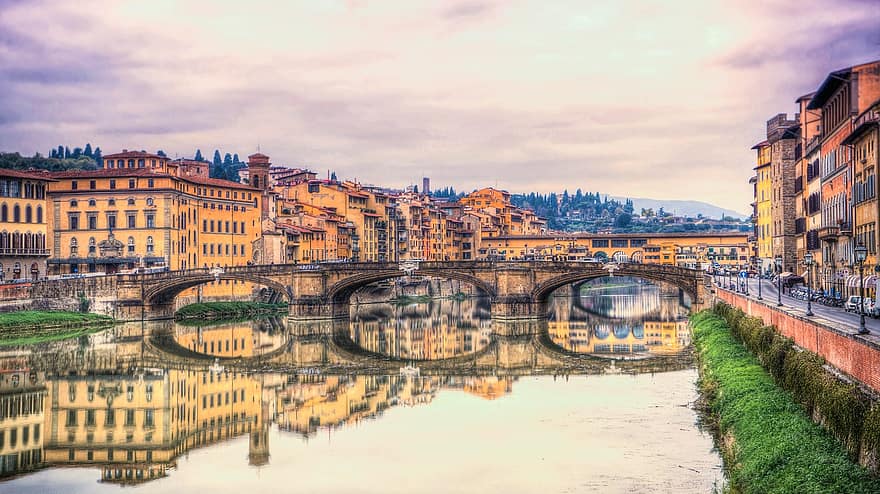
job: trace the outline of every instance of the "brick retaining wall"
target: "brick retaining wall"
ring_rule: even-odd
[[[831,365],[880,393],[880,345],[877,341],[877,336],[862,336],[842,328],[835,327],[786,311],[786,307],[778,307],[760,302],[726,290],[716,288],[716,296],[721,300],[744,311],[748,315],[759,317],[768,325],[774,325],[781,334],[792,339],[797,345],[820,355]]]

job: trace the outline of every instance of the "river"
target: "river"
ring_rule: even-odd
[[[552,300],[552,316],[525,335],[500,337],[485,299],[437,300],[414,305],[362,304],[353,307],[349,324],[334,326],[332,340],[319,325],[278,319],[187,326],[166,322],[125,324],[104,333],[62,342],[3,350],[0,358],[0,491],[44,493],[112,492],[133,485],[141,492],[292,492],[343,493],[480,492],[707,493],[724,484],[721,462],[708,433],[700,428],[695,408],[697,375],[689,356],[686,299],[675,290],[616,277],[560,291]],[[555,371],[554,359],[564,362],[565,372]],[[167,359],[150,358],[159,349]],[[585,370],[572,373],[572,361]]]

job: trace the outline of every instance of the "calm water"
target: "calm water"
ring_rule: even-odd
[[[0,470],[0,492],[117,492],[123,485],[141,492],[402,492],[676,492],[710,492],[724,480],[710,436],[699,429],[693,406],[697,374],[693,368],[640,374],[534,375],[527,367],[467,376],[467,372],[419,374],[414,371],[363,375],[341,373],[338,366],[300,366],[281,371],[265,363],[277,359],[308,359],[316,335],[303,336],[285,321],[267,320],[210,326],[132,325],[78,340],[0,352]],[[542,327],[555,351],[596,355],[604,359],[656,359],[687,350],[684,300],[653,285],[626,285],[602,289],[591,286],[576,296],[553,299],[553,318]],[[363,359],[400,359],[398,366],[487,354],[495,345],[487,301],[471,298],[463,301],[440,300],[406,307],[367,303],[354,308],[345,341],[362,349]],[[158,340],[177,364],[160,366],[145,356]],[[233,366],[233,361],[255,362],[250,371]],[[166,334],[145,344],[144,335]],[[332,360],[324,346],[322,361]]]

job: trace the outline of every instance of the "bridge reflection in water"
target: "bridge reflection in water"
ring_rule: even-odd
[[[655,285],[639,284],[592,293],[588,298],[577,296],[553,298],[551,320],[501,323],[490,319],[485,300],[444,301],[401,307],[383,303],[354,307],[350,324],[331,321],[310,323],[280,319],[188,326],[168,322],[132,323],[82,339],[13,349],[0,355],[0,457],[0,476],[15,475],[46,467],[84,466],[96,469],[96,477],[106,484],[138,484],[169,476],[187,451],[247,436],[249,466],[267,465],[270,458],[270,428],[304,437],[381,417],[392,407],[428,405],[444,390],[456,390],[491,401],[513,392],[517,381],[529,375],[652,373],[691,367],[682,312],[687,308],[676,297],[665,297]],[[400,368],[411,361],[419,367],[418,375],[402,374]],[[609,306],[600,297],[615,297]]]

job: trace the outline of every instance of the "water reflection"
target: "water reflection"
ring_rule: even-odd
[[[489,344],[492,331],[489,302],[486,298],[477,297],[461,300],[435,299],[425,303],[401,306],[388,303],[364,304],[353,307],[350,335],[353,342],[364,350],[391,357],[408,360],[439,360],[478,352]]]
[[[567,350],[578,353],[615,356],[665,354],[675,354],[683,351],[690,343],[687,315],[689,303],[678,289],[624,277],[603,278],[595,283],[584,285],[584,289],[570,296],[558,296],[551,299],[551,316],[547,331],[552,342]]]
[[[209,325],[201,324],[185,324],[175,323],[171,331],[171,337],[177,345],[192,352],[220,358],[230,358],[253,357],[269,354],[281,348],[287,341],[286,320],[275,317],[259,319],[251,321],[233,322]]]
[[[608,375],[608,369],[664,361],[665,357],[620,362],[579,356],[566,357],[579,362],[598,361],[597,375],[560,378],[528,375],[547,372],[553,355],[540,351],[533,336],[497,337],[484,299],[467,299],[397,307],[386,303],[356,306],[349,329],[353,341],[368,351],[417,362],[422,375],[398,374],[397,368],[353,367],[367,372],[348,372],[332,349],[325,321],[299,333],[286,319],[188,326],[165,322],[127,324],[80,339],[6,350],[0,357],[0,473],[3,492],[93,492],[137,484],[151,492],[177,492],[182,485],[213,492],[272,491],[285,487],[293,475],[301,492],[388,491],[389,484],[410,491],[431,491],[438,486],[477,492],[558,491],[588,487],[599,492],[624,492],[636,485],[653,491],[706,492],[721,475],[717,455],[711,453],[711,440],[696,428],[694,411],[680,405],[694,401],[694,371],[677,364],[678,371],[627,376]],[[657,287],[645,284],[552,299],[553,317],[541,326],[554,343],[572,352],[621,355],[675,353],[687,344],[687,329],[680,317],[685,304]],[[435,360],[481,352],[473,366],[452,373]],[[149,357],[155,342],[164,342],[178,360]],[[342,464],[352,475],[315,474],[337,471]],[[432,482],[424,483],[438,467],[444,472]],[[651,462],[632,462],[633,457],[652,458]],[[462,470],[476,473],[461,481]],[[260,476],[247,474],[259,466]],[[282,365],[268,366],[271,357]]]

